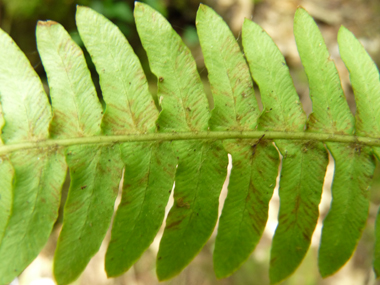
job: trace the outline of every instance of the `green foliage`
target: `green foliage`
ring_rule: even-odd
[[[255,23],[245,19],[242,35],[245,56],[226,24],[210,7],[201,4],[195,22],[208,73],[215,108],[211,111],[192,54],[163,16],[146,4],[136,3],[134,13],[137,29],[152,71],[157,77],[160,112],[156,108],[138,58],[121,32],[114,24],[90,8],[78,7],[76,17],[79,34],[96,67],[106,108],[99,103],[82,51],[60,24],[50,21],[38,23],[36,36],[39,53],[48,77],[51,105],[39,79],[25,56],[7,34],[0,30],[0,125],[2,129],[0,145],[0,284],[7,284],[23,271],[43,248],[57,218],[62,185],[69,167],[71,183],[64,211],[63,224],[54,258],[54,274],[58,284],[67,284],[77,279],[92,257],[98,250],[110,224],[120,181],[124,169],[121,201],[115,214],[110,241],[105,259],[107,276],[118,276],[128,270],[150,245],[164,221],[165,209],[174,183],[174,204],[168,215],[157,258],[157,275],[159,280],[169,279],[184,269],[203,247],[212,234],[218,219],[219,195],[227,173],[227,153],[231,155],[233,164],[228,191],[219,222],[213,259],[216,277],[224,278],[238,270],[259,242],[268,218],[268,206],[279,174],[280,211],[271,251],[269,275],[272,284],[282,281],[294,272],[306,255],[319,215],[318,211],[329,151],[335,160],[331,208],[324,222],[319,253],[319,270],[323,277],[331,275],[344,265],[354,252],[368,215],[368,193],[375,165],[374,153],[379,159],[380,109],[380,84],[378,69],[355,37],[342,26],[338,36],[341,55],[350,73],[358,110],[354,119],[348,108],[337,71],[315,22],[301,7],[296,11],[294,31],[298,49],[309,83],[313,112],[307,119],[297,95],[284,58],[270,37]],[[261,112],[254,96],[253,79],[259,85],[263,108]],[[380,271],[380,245],[376,243],[374,266],[377,275]],[[380,239],[379,217],[376,223],[376,239]]]

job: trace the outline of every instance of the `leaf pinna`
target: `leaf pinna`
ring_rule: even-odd
[[[240,268],[258,244],[267,222],[269,205],[274,189],[278,185],[280,200],[278,223],[271,250],[269,273],[271,284],[278,283],[291,275],[301,263],[309,248],[319,215],[319,208],[329,151],[335,162],[331,209],[324,221],[318,259],[321,277],[329,276],[341,268],[352,256],[367,220],[369,205],[368,194],[376,162],[375,157],[380,158],[380,82],[378,69],[357,39],[343,26],[338,35],[340,53],[349,72],[357,106],[355,117],[351,114],[342,89],[338,73],[316,24],[304,9],[298,7],[294,21],[295,40],[308,79],[313,112],[306,118],[283,56],[271,38],[259,25],[245,19],[242,32],[243,53],[224,20],[206,5],[199,5],[196,24],[215,107],[211,111],[191,52],[165,18],[146,4],[136,2],[134,13],[138,33],[149,60],[151,70],[157,77],[158,95],[161,111],[157,110],[140,62],[125,37],[114,24],[90,8],[77,6],[76,21],[80,36],[98,71],[105,108],[100,103],[82,52],[62,26],[54,21],[38,22],[36,34],[38,50],[47,75],[51,105],[38,77],[23,53],[6,33],[0,30],[0,180],[0,284],[8,284],[32,262],[46,243],[58,215],[62,185],[69,168],[71,183],[64,209],[63,223],[54,257],[54,275],[58,284],[69,284],[78,278],[100,246],[111,223],[120,182],[123,176],[121,201],[114,216],[110,240],[105,258],[105,269],[109,277],[119,276],[131,268],[153,241],[165,220],[165,226],[157,257],[157,276],[159,280],[170,279],[182,271],[206,244],[218,223],[213,260],[216,278],[228,277]],[[219,195],[227,175],[228,153],[233,158],[227,196],[219,218]],[[380,222],[377,218],[374,269],[380,275]],[[254,92],[254,81],[259,86],[263,108],[260,112]],[[174,184],[174,204],[165,219],[165,210]]]

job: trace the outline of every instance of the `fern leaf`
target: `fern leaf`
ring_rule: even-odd
[[[367,218],[369,204],[367,195],[367,191],[374,166],[373,158],[369,156],[369,149],[354,144],[349,146],[343,144],[330,142],[326,144],[334,159],[335,167],[332,188],[332,201],[331,208],[323,224],[322,236],[319,254],[319,268],[322,276],[327,276],[332,274],[344,265],[351,256],[359,239]],[[344,96],[337,70],[334,64],[331,60],[323,39],[313,19],[302,9],[298,9],[295,16],[294,31],[298,49],[309,80],[310,95],[313,102],[313,112],[309,118],[309,123],[308,127],[310,131],[350,134],[354,131],[354,120]]]
[[[109,226],[113,212],[113,206],[117,195],[119,182],[121,175],[122,165],[120,161],[119,149],[117,146],[101,147],[75,146],[77,147],[70,147],[66,155],[66,160],[70,170],[71,183],[64,211],[63,227],[59,237],[57,247],[54,258],[54,274],[58,284],[68,284],[75,280],[85,268],[92,257],[98,250]]]
[[[340,81],[339,75],[334,63],[331,59],[324,41],[320,32],[316,24],[310,15],[304,9],[300,8],[295,12],[294,25],[294,33],[297,46],[308,79],[310,96],[313,104],[313,111],[309,117],[307,126],[308,131],[323,133],[348,134],[352,134],[354,130],[354,119],[347,103]]]
[[[371,152],[370,148],[356,145],[343,146],[339,144],[329,143],[328,147],[335,161],[334,178],[332,188],[332,197],[333,199],[330,210],[323,223],[323,227],[320,247],[319,252],[319,269],[322,276],[325,277],[334,273],[338,270],[348,261],[355,249],[367,220],[369,207],[368,192],[375,167],[375,162]]]
[[[88,136],[100,134],[100,124],[102,113],[102,106],[98,100],[94,86],[91,79],[90,73],[86,65],[82,50],[78,47],[61,25],[52,21],[43,22],[39,20],[36,32],[38,50],[47,75],[53,109],[53,118],[49,128],[51,138],[64,138]]]
[[[260,91],[263,103],[263,111],[259,119],[259,129],[268,130],[291,131],[303,131],[306,118],[291,78],[283,56],[268,34],[252,21],[245,19],[242,32],[243,46],[253,79],[259,84]]]
[[[357,135],[379,138],[380,125],[378,119],[380,103],[380,87],[379,72],[375,64],[358,40],[354,36],[352,33],[342,26],[339,31],[338,36],[338,43],[341,56],[346,66],[350,73],[350,79],[354,92],[356,105],[357,109],[355,118],[356,122],[355,126]],[[375,252],[374,269],[377,276],[379,275],[380,262],[379,261],[379,240],[380,234],[378,225],[379,215],[377,217],[375,232],[376,241],[375,246]],[[363,176],[362,180],[366,179],[365,183],[362,187],[362,196],[367,197],[374,170],[373,164]],[[368,160],[372,160],[370,148],[364,149],[356,148],[356,150],[367,156]],[[379,159],[380,150],[377,146],[371,149]],[[364,225],[368,215],[362,215],[362,224]],[[364,163],[362,171],[366,168]],[[368,201],[365,206],[368,208]]]
[[[128,270],[151,244],[163,221],[167,202],[174,182],[174,204],[168,215],[157,258],[157,275],[160,280],[170,279],[184,269],[206,243],[213,231],[218,217],[219,194],[226,175],[227,153],[231,154],[233,164],[227,196],[220,219],[213,258],[216,277],[223,278],[235,272],[253,251],[263,232],[268,216],[268,206],[276,181],[280,154],[282,158],[279,189],[280,199],[279,223],[274,236],[271,252],[270,283],[278,283],[294,272],[306,254],[319,215],[318,210],[327,162],[327,147],[335,161],[331,208],[324,222],[319,255],[319,269],[323,277],[333,274],[349,259],[355,249],[368,215],[368,191],[375,165],[373,152],[379,157],[379,73],[373,62],[355,37],[344,28],[339,31],[338,40],[342,57],[349,71],[357,103],[356,121],[350,113],[334,63],[330,59],[322,37],[313,19],[301,7],[296,11],[294,28],[297,45],[309,82],[313,113],[306,119],[283,56],[270,38],[258,25],[246,19],[243,28],[243,44],[248,64],[226,23],[209,7],[201,5],[197,15],[197,27],[214,100],[214,108],[210,113],[207,99],[191,53],[163,16],[145,4],[136,3],[135,16],[138,31],[152,70],[158,79],[158,94],[161,113],[156,108],[140,63],[129,44],[117,27],[101,15],[86,7],[78,7],[76,18],[79,34],[92,58],[99,76],[105,106],[104,115],[81,50],[60,24],[51,21],[39,22],[37,29],[37,45],[49,81],[51,107],[40,81],[24,55],[7,34],[0,30],[0,126],[2,130],[0,144],[0,284],[8,284],[34,259],[46,242],[55,221],[60,203],[60,193],[68,165],[70,171],[71,183],[64,211],[63,225],[54,258],[54,273],[58,284],[68,284],[78,277],[99,248],[109,226],[123,168],[124,178],[121,201],[115,216],[104,265],[109,276],[117,276]],[[255,97],[251,75],[259,86],[264,109],[260,114]],[[380,246],[376,241],[374,266],[377,275],[380,271]],[[378,217],[376,229],[377,240],[380,234]]]
[[[253,84],[248,67],[237,43],[233,35],[224,21],[211,8],[201,4],[197,13],[196,24],[202,50],[205,59],[205,63],[209,72],[209,79],[214,100],[214,108],[209,123],[212,130],[253,130],[257,124],[257,119],[260,113],[257,102],[254,96]]]
[[[97,252],[108,228],[113,212],[113,205],[116,197],[122,166],[120,160],[119,147],[77,146],[70,146],[66,152],[66,160],[70,170],[71,183],[64,213],[63,227],[59,237],[55,254],[54,273],[58,284],[68,284],[77,278],[84,269],[92,256]],[[39,22],[37,29],[37,42],[39,51],[48,76],[53,108],[53,119],[51,125],[51,132],[53,137],[87,136],[100,134],[100,128],[102,108],[97,96],[82,52],[62,26],[54,22]]]
[[[268,143],[263,144],[256,140],[229,140],[224,142],[225,149],[231,154],[233,167],[231,171],[228,193],[220,220],[213,259],[215,272],[218,278],[227,277],[237,270],[253,251],[261,236],[267,220],[268,212],[268,204],[274,190],[278,168],[278,154],[275,148]],[[234,37],[225,22],[209,7],[201,5],[197,14],[197,29],[205,59],[205,63],[208,70],[210,84],[214,99],[214,108],[209,122],[211,129],[228,131],[229,130],[252,130],[256,127],[259,110],[254,94],[253,84],[247,64]],[[266,171],[259,170],[265,168]]]
[[[345,28],[341,27],[338,34],[338,41],[341,57],[350,73],[350,78],[352,86],[354,90],[356,106],[355,124],[356,134],[359,136],[364,136],[377,137],[380,133],[380,121],[377,119],[380,112],[380,87],[379,72],[375,64],[371,59],[358,40],[354,36],[354,35]],[[375,148],[375,152],[378,156],[378,152]]]
[[[128,269],[151,243],[162,222],[165,208],[174,178],[175,163],[167,149],[166,142],[161,145],[155,144],[123,144],[121,148],[122,158],[126,166],[122,199],[115,218],[111,241],[106,256],[106,269],[109,276],[119,275]],[[100,76],[100,81],[107,107],[104,120],[110,128],[109,133],[127,133],[151,131],[155,130],[155,121],[158,114],[148,90],[146,80],[141,68],[140,63],[122,34],[116,27],[102,16],[87,8],[79,7],[77,15],[78,28],[86,46],[93,58]],[[134,227],[142,217],[147,218],[148,214],[153,225],[149,227]],[[118,130],[114,129],[115,121],[124,122],[124,126]],[[99,41],[93,41],[92,33],[98,33],[103,35]],[[125,98],[116,97],[115,89],[119,91]],[[167,163],[168,167],[162,171],[161,163]],[[114,59],[123,56],[123,61]],[[158,187],[160,180],[163,188]],[[128,71],[124,76],[121,71]],[[158,181],[157,177],[163,177]],[[104,50],[113,51],[108,53]],[[130,116],[125,116],[126,112]]]
[[[2,129],[2,139],[6,144],[11,143],[31,140],[33,141],[46,139],[49,136],[48,129],[51,118],[51,111],[49,103],[41,82],[26,57],[13,41],[4,31],[0,30],[1,58],[2,65],[0,74],[1,90],[2,99],[1,100],[3,117],[6,122]],[[6,63],[12,64],[14,67],[10,69],[7,67]],[[17,79],[24,78],[21,82]]]
[[[279,222],[274,237],[271,251],[270,274],[271,283],[278,283],[292,273],[298,266],[304,257],[310,245],[311,237],[316,225],[319,213],[318,206],[321,196],[323,182],[327,164],[327,154],[322,144],[317,142],[296,143],[282,140],[275,140],[276,144],[283,157],[279,191],[280,201]],[[301,107],[287,67],[283,57],[271,39],[260,27],[249,20],[245,20],[243,27],[243,45],[253,78],[259,85],[264,109],[259,121],[259,129],[272,130],[280,127],[284,130],[302,131],[305,123],[305,115]]]
[[[99,75],[103,98],[106,103],[106,108],[102,124],[102,129],[105,134],[110,135],[117,135],[133,133],[143,133],[155,131],[156,128],[155,123],[158,113],[151,95],[148,90],[147,82],[139,61],[128,42],[118,28],[108,20],[88,7],[77,7],[76,21],[79,33],[87,49],[91,56]]]
[[[173,184],[175,172],[176,160],[169,143],[147,143],[143,144],[139,143],[121,144],[121,151],[125,167],[123,191],[122,199],[117,211],[113,225],[111,239],[106,256],[106,269],[108,276],[116,276],[122,274],[132,266],[153,241],[163,221],[165,213],[165,209]]]
[[[128,270],[152,242],[163,221],[165,210],[165,206],[168,200],[174,179],[176,159],[170,150],[170,144],[166,142],[148,143],[124,144],[120,146],[122,159],[125,165],[124,181],[122,199],[116,214],[110,242],[106,256],[106,269],[108,276],[117,276]],[[123,35],[116,26],[99,14],[86,7],[78,7],[76,18],[79,32],[87,49],[91,55],[100,77],[100,83],[103,93],[103,97],[107,105],[102,124],[103,131],[107,134],[127,134],[152,132],[156,131],[155,123],[158,113],[148,89],[147,82],[138,59]],[[100,38],[94,38],[92,34],[100,34]],[[149,224],[144,223],[145,219],[150,220]]]
[[[220,142],[201,142],[179,141],[173,143],[173,149],[179,160],[175,178],[176,182],[174,193],[175,202],[169,213],[157,258],[157,275],[160,280],[168,279],[176,274],[186,266],[200,250],[209,238],[217,221],[219,196],[226,174],[227,156]],[[151,68],[158,78],[158,95],[162,109],[157,124],[161,132],[176,131],[198,131],[207,130],[209,116],[208,105],[199,76],[196,70],[195,62],[189,51],[180,38],[172,29],[169,23],[158,13],[146,5],[136,2],[135,13],[136,24],[143,46],[147,53]]]
[[[38,254],[46,242],[57,217],[60,200],[60,190],[66,174],[66,169],[62,149],[45,149],[41,148],[12,153],[9,158],[14,170],[12,197],[11,213],[6,224],[0,246],[0,284],[10,283]],[[48,130],[51,117],[51,111],[48,99],[43,89],[41,82],[23,53],[19,49],[9,36],[0,30],[0,48],[1,52],[0,59],[2,63],[0,69],[0,90],[3,115],[6,122],[2,130],[2,138],[5,143],[16,143],[26,141],[34,141],[47,139],[49,135]],[[9,166],[4,165],[5,170],[12,173]],[[9,178],[3,181],[9,186]],[[11,70],[6,66],[12,66]]]

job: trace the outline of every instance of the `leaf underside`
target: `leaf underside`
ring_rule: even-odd
[[[174,203],[168,214],[157,257],[157,276],[159,280],[169,279],[181,272],[201,250],[212,234],[218,221],[219,195],[227,175],[228,153],[233,158],[227,196],[219,220],[213,257],[216,278],[228,277],[240,268],[258,244],[267,222],[269,203],[279,174],[280,211],[271,251],[269,274],[272,285],[282,281],[295,271],[307,253],[319,215],[318,207],[330,151],[335,164],[331,207],[324,221],[318,259],[321,277],[329,276],[341,268],[352,256],[367,220],[369,205],[368,194],[376,162],[375,157],[380,158],[380,145],[318,139],[318,135],[376,139],[380,136],[380,86],[379,73],[375,64],[352,33],[342,26],[338,35],[340,54],[349,71],[357,108],[355,117],[351,114],[342,89],[339,76],[316,24],[304,9],[298,7],[294,21],[294,32],[298,50],[308,79],[313,110],[308,119],[303,110],[284,58],[271,38],[260,26],[246,19],[242,31],[243,53],[233,34],[221,17],[210,8],[201,4],[197,13],[196,24],[215,106],[210,112],[207,98],[191,52],[164,17],[147,5],[136,1],[134,14],[138,33],[149,60],[151,70],[157,77],[158,95],[161,111],[157,110],[140,63],[125,37],[112,22],[89,8],[77,6],[76,21],[79,33],[99,75],[105,109],[99,101],[83,53],[60,24],[52,21],[38,22],[36,34],[38,50],[47,75],[51,106],[40,80],[23,53],[6,33],[0,29],[0,125],[2,129],[0,144],[0,284],[8,284],[28,266],[43,248],[57,219],[62,187],[68,167],[71,183],[63,214],[63,223],[54,257],[54,275],[58,284],[69,284],[78,278],[99,248],[111,223],[120,182],[123,174],[121,201],[114,216],[110,241],[105,258],[105,269],[109,277],[119,276],[131,268],[153,241],[165,220],[165,209],[174,184]],[[198,134],[235,132],[260,132],[264,135],[243,139],[236,137],[225,139],[195,139]],[[380,217],[376,220],[374,266],[376,275],[380,274]],[[253,89],[253,81],[259,86],[263,110],[259,109]],[[317,134],[314,140],[299,140],[299,134]],[[273,140],[267,138],[272,131],[288,134]],[[146,139],[126,141],[127,136]],[[99,138],[99,143],[88,143],[91,138]],[[113,143],[101,143],[109,136]],[[180,139],[180,134],[190,134],[186,139]]]

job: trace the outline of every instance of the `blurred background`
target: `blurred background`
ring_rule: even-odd
[[[340,59],[336,38],[340,25],[344,25],[356,35],[378,65],[380,61],[380,0],[210,0],[205,0],[201,2],[207,4],[219,13],[229,25],[239,43],[241,26],[245,17],[251,19],[262,26],[273,39],[284,55],[305,110],[308,115],[312,109],[308,93],[307,79],[299,58],[293,35],[293,19],[296,8],[301,5],[314,17],[323,35],[331,55],[337,66],[350,108],[355,114],[355,104],[347,70]],[[38,20],[53,20],[62,24],[80,46],[84,48],[75,26],[75,13],[76,5],[89,6],[114,22],[126,36],[141,61],[149,82],[152,95],[156,99],[156,78],[150,71],[146,55],[139,40],[133,18],[134,1],[101,0],[0,0],[0,27],[10,34],[27,56],[42,80],[48,93],[46,78],[36,47],[35,36],[35,27]],[[331,185],[333,166],[331,161],[326,175],[323,198],[320,207],[321,216],[313,237],[312,245],[305,259],[294,275],[282,283],[287,285],[300,284],[315,285],[344,284],[380,284],[375,278],[371,268],[374,239],[374,222],[380,202],[380,170],[378,166],[370,194],[371,206],[367,225],[353,258],[335,275],[323,280],[319,275],[317,265],[318,248],[322,222],[328,211],[331,200]],[[257,248],[244,265],[231,277],[221,280],[216,280],[212,264],[212,255],[215,233],[201,252],[181,274],[169,281],[160,284],[188,285],[235,284],[242,285],[249,284],[262,285],[269,284],[268,269],[271,241],[277,223],[278,197],[276,192],[271,202],[270,215],[267,227]],[[92,260],[83,274],[74,284],[119,284],[159,284],[155,275],[155,257],[157,253],[162,229],[153,244],[127,273],[117,278],[107,279],[104,269],[104,256],[109,238],[108,234],[99,252]],[[196,61],[207,94],[212,105],[207,79],[207,71],[204,66],[203,58],[195,28],[195,17],[200,0],[145,0],[144,2],[152,6],[166,17],[191,50]],[[34,285],[46,285],[55,284],[52,275],[52,262],[57,238],[61,227],[62,211],[49,241],[45,248],[36,259],[13,284]],[[95,68],[85,50],[85,56],[100,98],[102,99]],[[62,202],[63,206],[67,194],[69,183],[69,178],[64,185]],[[221,197],[221,209],[226,193],[227,179]],[[260,100],[259,91],[256,86],[256,97]]]

